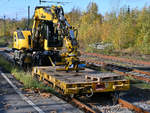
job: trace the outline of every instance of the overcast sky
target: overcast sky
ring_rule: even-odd
[[[150,6],[150,0],[57,0],[58,1],[70,2],[71,3],[66,3],[63,7],[65,12],[70,12],[73,7],[78,8],[82,11],[85,11],[88,4],[93,1],[94,2],[96,2],[99,8],[99,13],[103,14],[103,15],[107,12],[109,12],[113,10],[116,11],[118,11],[120,7],[126,6],[130,6],[132,8],[136,8],[140,9],[144,7],[145,6]],[[0,0],[0,18],[3,18],[4,15],[6,15],[6,18],[13,18],[17,19],[26,18],[27,16],[27,8],[30,4],[31,10],[31,15],[33,15],[35,7],[40,5],[39,3],[39,0]],[[53,4],[49,3],[43,3],[42,5],[46,6],[51,5]],[[53,1],[51,0],[46,0],[49,1]],[[56,0],[52,0],[55,1],[57,1]]]

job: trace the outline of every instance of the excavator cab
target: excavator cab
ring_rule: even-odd
[[[14,32],[13,35],[13,49],[19,50],[26,49],[27,50],[32,48],[31,33],[30,31],[24,30],[18,30]]]
[[[56,27],[52,21],[47,21],[45,20],[41,22],[38,27],[37,34],[38,34],[37,36],[37,40],[34,40],[34,48],[38,49],[39,50],[47,50],[45,51],[53,50],[55,48],[59,49],[57,50],[61,50],[61,49],[63,45],[63,37],[60,36],[58,32],[59,32],[56,28]]]
[[[14,51],[14,55],[13,57],[15,65],[16,63],[21,64],[19,65],[25,68],[27,68],[27,66],[31,66],[32,62],[32,48],[33,50],[31,36],[31,32],[27,30],[18,30],[20,29],[16,30],[13,34],[13,48],[12,48]]]
[[[61,48],[63,45],[63,39],[58,33],[58,31],[54,25],[53,22],[49,21],[47,21],[43,23],[42,26],[41,31],[41,35],[44,39],[44,49],[47,50],[49,48],[55,48],[53,47],[57,48]]]
[[[63,11],[62,7],[58,7],[54,6],[50,7],[44,7],[40,6],[35,8],[34,21],[33,27],[32,30],[32,35],[34,42],[34,49],[39,50],[43,50],[47,51],[54,50],[54,48],[57,48],[57,50],[61,50],[63,45],[63,38],[61,34],[59,32],[57,28],[58,28],[57,24],[59,20],[58,18],[63,19]]]

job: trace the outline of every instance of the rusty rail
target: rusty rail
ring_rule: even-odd
[[[91,53],[81,52],[81,54],[91,56],[95,56],[103,59],[107,59],[116,61],[125,62],[136,64],[141,65],[141,64],[146,66],[150,66],[150,62],[143,61],[141,60],[137,60],[125,58],[122,58],[113,56],[103,55],[104,54]]]
[[[133,104],[126,101],[120,98],[119,100],[118,98],[118,103],[123,107],[125,107],[132,110],[136,111],[136,113],[150,113],[148,111],[144,110],[141,108],[134,105]]]
[[[135,69],[133,71],[138,73],[145,74],[150,76],[150,72],[143,71]]]
[[[83,109],[87,112],[93,113],[97,113],[97,111],[95,111],[89,107],[78,100],[74,98],[73,97],[71,101],[77,105],[78,105],[78,107]],[[99,113],[101,112],[100,110]]]
[[[146,82],[150,82],[150,79],[148,78],[147,78],[140,76],[135,76],[137,75],[127,73],[121,72],[117,70],[113,70],[113,72],[123,75],[128,76],[130,76],[136,79],[141,80]]]

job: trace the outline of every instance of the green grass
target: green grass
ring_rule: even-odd
[[[30,72],[25,72],[22,70],[16,67],[15,67],[9,62],[1,56],[0,57],[0,66],[4,68],[5,70],[9,72],[13,75],[14,75],[14,77],[22,83],[23,83],[25,89],[28,88],[33,89],[37,89],[47,92],[54,92],[52,88],[50,87],[45,86],[44,83],[38,81],[37,79],[33,78]]]
[[[130,82],[131,86],[132,86],[142,89],[150,89],[150,84],[140,80],[135,79],[132,77],[125,77],[125,78],[130,80]]]
[[[5,46],[7,43],[7,41],[5,37],[0,37],[0,46]]]
[[[150,89],[150,84],[146,83],[140,83],[138,84],[137,82],[136,84],[132,84],[132,86],[142,89]]]
[[[13,70],[12,64],[11,66],[10,63],[7,61],[1,56],[0,57],[0,66],[2,67],[7,71],[11,72],[11,70]]]
[[[0,36],[0,46],[6,46],[10,48],[12,48],[12,44],[13,46],[12,41],[12,37],[5,36],[4,38],[4,36]]]

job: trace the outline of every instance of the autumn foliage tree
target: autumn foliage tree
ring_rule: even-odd
[[[119,12],[117,12],[113,11],[102,16],[102,15],[98,13],[98,7],[96,3],[91,2],[87,7],[87,8],[88,9],[80,14],[82,15],[77,17],[78,19],[73,19],[77,21],[76,22],[72,21],[72,23],[76,23],[80,24],[80,27],[78,28],[79,32],[79,36],[81,48],[84,48],[84,50],[91,51],[91,47],[88,46],[91,44],[104,42],[102,43],[108,43],[112,44],[110,53],[111,52],[115,51],[137,53],[148,54],[150,53],[150,7],[145,7],[141,10],[136,9],[130,9],[129,7],[125,7],[121,8]],[[72,12],[68,13],[71,14]],[[75,15],[74,18],[76,18],[76,17]],[[67,17],[70,18],[70,16]]]

